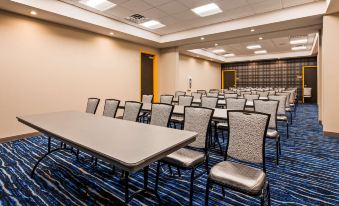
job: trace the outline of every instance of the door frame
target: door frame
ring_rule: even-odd
[[[224,84],[224,76],[225,72],[234,72],[234,82],[235,82],[234,86],[236,87],[237,83],[236,74],[236,70],[229,69],[231,70],[227,69],[224,69],[222,72],[222,88],[223,90],[225,85]]]
[[[153,102],[158,102],[158,54],[157,54],[153,52],[145,51],[141,49],[140,50],[140,101],[142,101],[142,65],[142,54],[143,54],[153,55],[154,59],[153,57]]]
[[[302,66],[302,101],[304,104],[304,89],[305,75],[305,69],[317,69],[320,67],[316,66]],[[316,89],[318,89],[317,87]]]

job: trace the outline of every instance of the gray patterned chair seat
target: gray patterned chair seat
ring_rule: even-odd
[[[172,153],[164,158],[163,161],[174,165],[182,167],[187,168],[193,167],[200,163],[204,162],[205,158],[205,154],[202,152],[200,152],[193,150],[185,148],[182,148]]]
[[[287,116],[283,115],[278,115],[277,118],[278,121],[287,121],[288,117],[287,119]]]
[[[226,122],[220,122],[222,123],[218,123],[217,126],[218,129],[227,129],[228,127],[228,123]]]
[[[291,108],[286,108],[285,111],[290,112],[291,110]]]
[[[171,119],[172,122],[176,122],[180,123],[184,122],[184,118],[181,116],[172,116]]]
[[[268,129],[267,132],[267,137],[270,138],[277,138],[279,135],[278,131],[273,129]]]
[[[232,188],[236,188],[244,192],[248,193],[252,195],[256,195],[260,194],[262,189],[265,185],[266,177],[265,173],[261,170],[241,164],[228,161],[224,161],[217,164],[217,165],[213,166],[210,172],[209,177],[210,179],[223,184]]]

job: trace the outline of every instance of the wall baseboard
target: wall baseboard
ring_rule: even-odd
[[[323,134],[324,132],[324,136],[337,137],[339,137],[339,133],[334,132],[330,132],[324,131]]]
[[[34,133],[29,133],[18,135],[8,137],[0,138],[0,144],[3,143],[4,143],[8,142],[22,139],[34,136],[42,135],[41,134],[40,132],[32,132]]]

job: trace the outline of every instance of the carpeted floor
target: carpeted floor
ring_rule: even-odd
[[[123,187],[120,183],[120,173],[113,174],[110,165],[100,161],[97,167],[84,163],[79,163],[70,152],[59,152],[44,160],[39,166],[33,180],[29,175],[35,162],[46,152],[47,138],[43,136],[38,136],[23,140],[0,144],[0,205],[117,205],[116,197],[123,201]],[[339,205],[339,138],[323,137],[322,130],[317,121],[317,109],[315,105],[305,105],[300,106],[296,118],[290,130],[291,138],[286,139],[283,126],[280,128],[282,139],[282,155],[279,167],[274,164],[275,158],[274,142],[268,140],[267,149],[267,168],[271,189],[271,197],[272,205]],[[182,172],[182,177],[172,177],[168,174],[167,167],[163,167],[163,172],[160,181],[159,192],[164,205],[187,205],[189,193],[189,173]],[[210,196],[210,205],[258,205],[260,200],[227,189],[226,198],[221,197],[221,188],[215,187]],[[204,205],[206,174],[195,181],[194,196],[194,205]],[[157,205],[154,196],[144,197],[138,196],[129,204],[134,205]],[[130,183],[134,187],[142,187],[144,175],[140,172],[132,175]],[[224,158],[215,151],[211,154],[210,167]],[[154,187],[155,164],[150,167],[150,187]],[[54,148],[59,146],[59,142],[53,141]]]

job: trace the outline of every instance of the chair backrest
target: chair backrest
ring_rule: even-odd
[[[226,158],[229,156],[236,159],[252,163],[262,163],[265,172],[265,139],[269,122],[270,116],[269,114],[245,111],[227,111],[228,121],[228,142],[226,150]]]
[[[202,93],[194,92],[193,93],[192,91],[191,96],[193,96],[194,99],[201,99],[202,95]]]
[[[103,116],[105,116],[115,118],[116,114],[117,113],[120,102],[119,100],[113,99],[107,99],[106,98],[104,107]]]
[[[268,97],[269,93],[268,91],[261,91],[263,92],[259,91],[256,93],[260,96],[258,97]]]
[[[312,94],[311,96],[312,92],[312,88],[305,87],[304,90],[304,96],[310,96],[311,98]]]
[[[164,127],[168,127],[173,110],[174,106],[170,104],[156,103],[158,104],[152,104],[151,115],[150,125],[155,125]]]
[[[142,95],[142,103],[152,103],[153,99],[153,95]]]
[[[277,113],[279,102],[278,100],[254,100],[254,111],[257,112],[261,113],[270,114],[270,119],[269,123],[268,128],[276,130],[277,128]]]
[[[206,90],[197,90],[197,92],[202,94],[205,95],[207,94]]]
[[[225,99],[230,98],[237,98],[238,97],[237,93],[225,93],[225,95],[224,93]]]
[[[207,93],[207,96],[212,97],[218,97],[219,95],[219,93],[214,92],[211,92]]]
[[[185,106],[191,106],[193,100],[193,96],[181,95],[183,96],[179,96],[178,99],[178,105]]]
[[[267,92],[270,94],[269,95],[269,96],[277,94],[276,93],[276,91],[272,90]]]
[[[286,96],[268,96],[268,99],[271,100],[275,100],[279,101],[277,113],[277,115],[284,115],[286,114],[285,105],[286,100]]]
[[[161,95],[160,98],[160,103],[168,104],[172,104],[174,96],[172,95]]]
[[[294,90],[288,90],[290,91],[285,91],[282,93],[289,93],[290,94],[289,99],[289,103],[292,104],[294,103],[295,98],[295,94]]]
[[[282,93],[276,93],[276,95],[281,96],[286,96],[285,106],[286,108],[290,108],[289,100],[290,98],[290,93],[286,93],[280,92]]]
[[[207,133],[214,111],[213,109],[201,107],[185,107],[184,112],[184,130],[191,131],[199,133],[198,134],[195,141],[190,144],[189,146],[196,148],[203,149],[207,149]]]
[[[257,91],[251,91],[252,96],[253,95],[255,95],[259,92]]]
[[[221,91],[218,89],[211,89],[210,88],[209,93],[219,93]]]
[[[123,120],[134,121],[134,122],[138,120],[137,119],[138,117],[143,104],[143,103],[132,101],[126,101],[125,103],[125,107],[123,116]]]
[[[240,94],[241,97],[244,97],[245,94],[250,95],[252,93],[249,91],[241,91]]]
[[[95,114],[97,110],[100,100],[99,98],[88,98],[86,109],[86,113],[88,113]]]
[[[218,99],[217,97],[202,97],[201,106],[201,107],[210,108],[215,108],[217,107]]]
[[[248,101],[252,101],[258,99],[259,99],[259,95],[257,94],[244,94],[244,98]]]
[[[175,94],[175,98],[178,98],[179,96],[186,95],[186,92],[182,91],[176,91]]]
[[[243,98],[235,99],[237,98],[227,98],[226,101],[226,109],[229,110],[244,110],[246,105],[246,102],[247,100]]]

